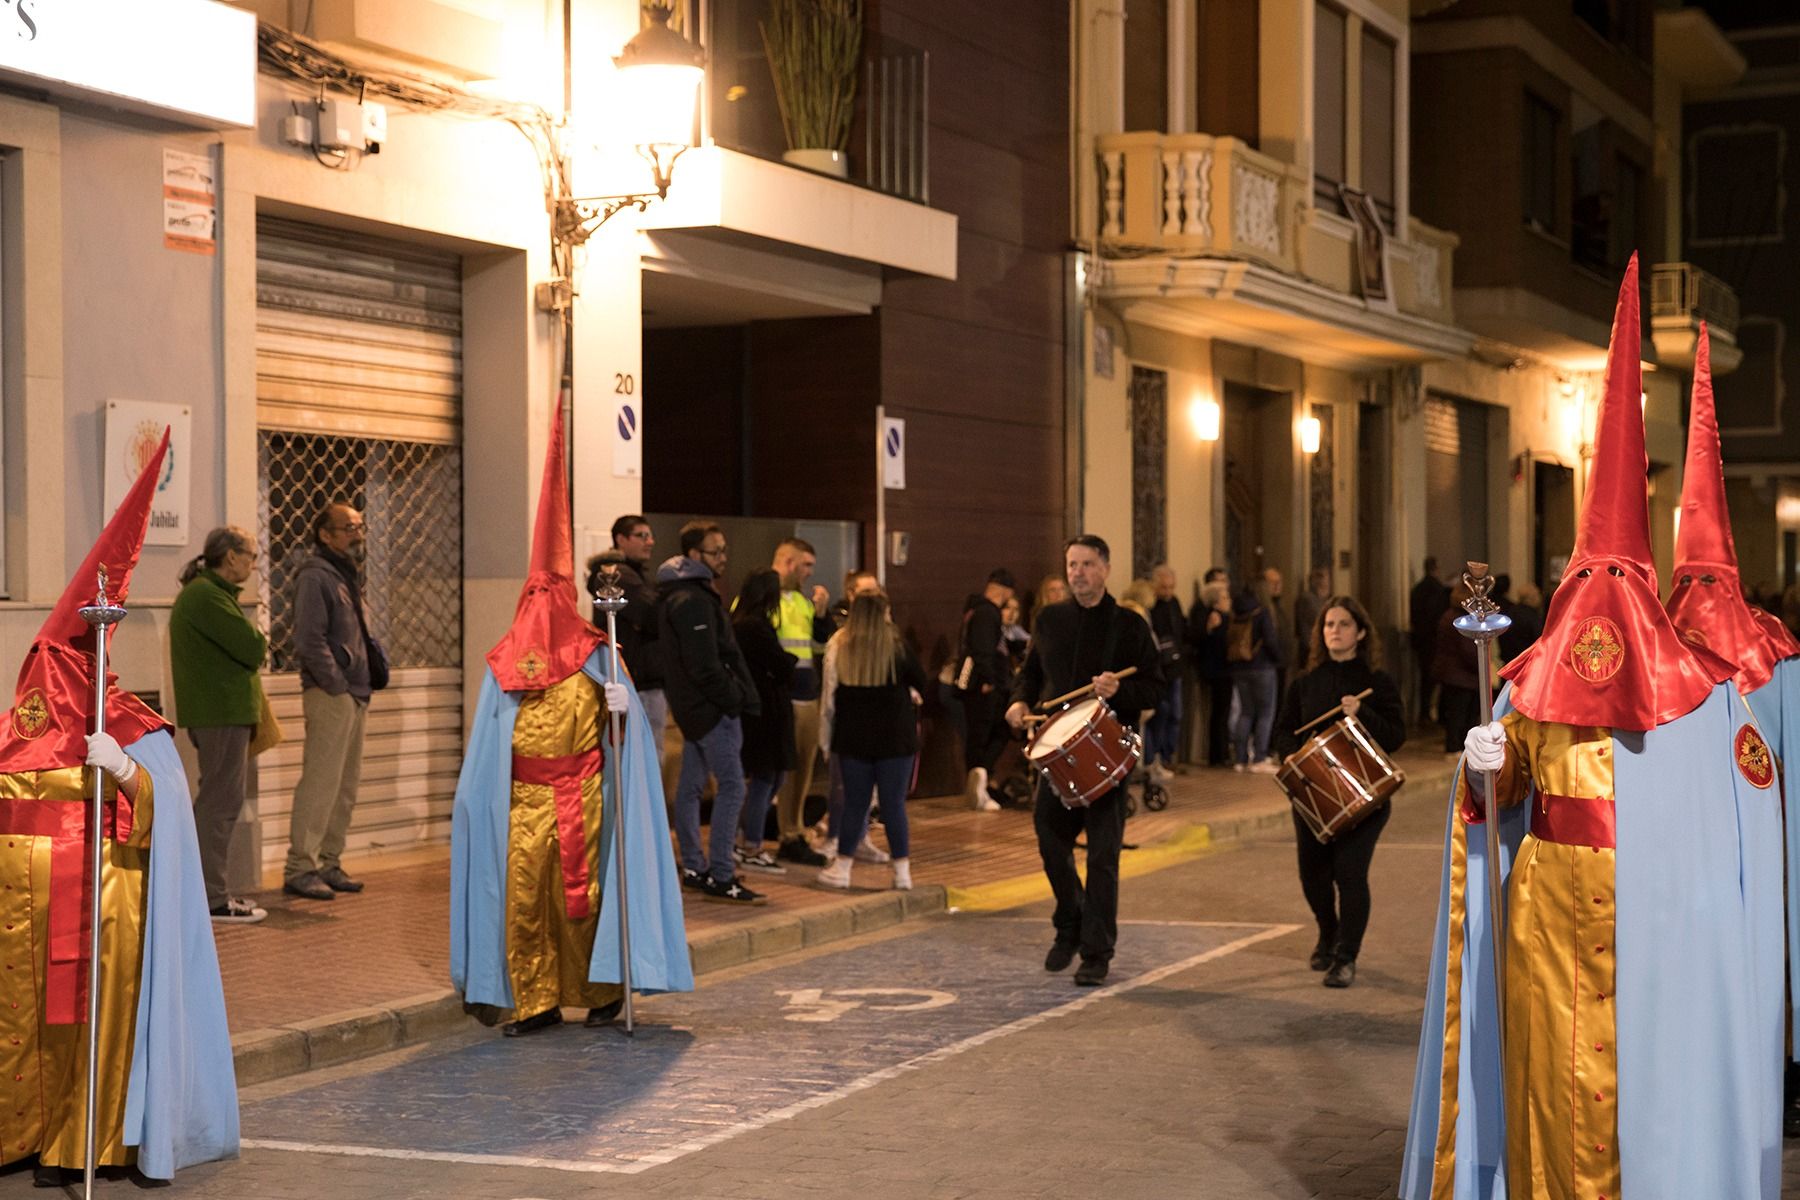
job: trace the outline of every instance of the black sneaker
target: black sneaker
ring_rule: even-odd
[[[742,905],[761,905],[766,903],[766,896],[755,892],[743,885],[740,878],[735,876],[725,881],[717,881],[709,875],[703,877],[699,887],[703,900]]]
[[[1103,983],[1109,971],[1109,964],[1107,960],[1090,958],[1083,958],[1074,975],[1074,982],[1077,986],[1086,987],[1098,986]]]
[[[1044,965],[1046,971],[1053,972],[1059,972],[1068,967],[1075,957],[1075,947],[1057,940],[1046,954]]]
[[[702,873],[685,867],[680,867],[680,883],[683,888],[694,889],[700,889],[706,876]]]
[[[224,905],[210,910],[210,917],[213,922],[223,924],[254,924],[267,918],[267,911],[247,900],[231,897]]]
[[[778,859],[803,865],[821,867],[827,864],[826,856],[812,849],[803,838],[791,838],[781,842],[776,855]]]

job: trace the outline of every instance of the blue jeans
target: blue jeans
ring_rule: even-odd
[[[1176,677],[1168,682],[1163,700],[1146,725],[1146,758],[1151,764],[1160,761],[1167,766],[1173,766],[1178,756],[1179,737],[1183,716],[1183,684],[1177,663]]]
[[[1234,675],[1234,700],[1230,735],[1234,762],[1241,764],[1251,763],[1267,757],[1277,700],[1277,673],[1272,669],[1242,671]]]
[[[829,779],[826,822],[826,838],[828,842],[836,840],[841,823],[844,804],[844,786],[840,758],[834,754],[829,761],[828,769]]]
[[[764,841],[768,813],[775,795],[779,790],[784,777],[783,771],[753,773],[748,777],[746,794],[740,824],[746,843],[754,849],[760,847]]]
[[[838,834],[839,855],[851,856],[866,834],[871,804],[878,790],[880,796],[882,816],[891,855],[896,859],[909,857],[909,833],[906,809],[906,794],[911,778],[913,756],[909,755],[875,760],[833,755],[834,761],[840,762],[845,796],[843,815]]]
[[[674,806],[674,822],[682,866],[701,873],[709,873],[718,882],[730,881],[736,874],[733,845],[746,790],[741,761],[742,730],[738,717],[723,717],[704,737],[685,741]],[[701,795],[709,772],[717,781],[707,854],[703,854],[700,845],[700,805]]]

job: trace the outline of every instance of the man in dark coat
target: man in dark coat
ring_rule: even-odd
[[[1437,560],[1429,555],[1423,562],[1424,575],[1411,589],[1409,606],[1410,636],[1418,682],[1414,716],[1415,722],[1424,723],[1433,718],[1432,696],[1436,686],[1433,669],[1436,652],[1438,623],[1449,602],[1450,588],[1439,579]]]
[[[611,528],[613,548],[589,559],[587,585],[589,596],[597,594],[601,566],[618,565],[620,586],[624,588],[627,604],[615,618],[620,649],[646,714],[660,759],[668,714],[661,662],[655,647],[658,625],[656,606],[658,590],[650,562],[656,541],[647,518],[638,513],[617,517]],[[606,629],[604,614],[596,608],[593,621],[597,628]]]

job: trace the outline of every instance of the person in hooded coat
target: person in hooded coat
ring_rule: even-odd
[[[1734,681],[1770,742],[1785,791],[1785,765],[1800,753],[1800,644],[1776,616],[1750,605],[1744,596],[1730,523],[1710,369],[1710,337],[1704,323],[1699,332],[1693,381],[1680,522],[1667,611],[1679,634],[1690,643],[1711,649],[1738,666]],[[1739,834],[1744,845],[1745,889],[1758,982],[1755,992],[1767,1009],[1759,1015],[1758,1029],[1766,1041],[1769,1070],[1779,1072],[1792,1044],[1791,1015],[1783,993],[1783,963],[1789,972],[1800,972],[1800,890],[1784,897],[1784,871],[1791,878],[1800,862],[1800,822],[1784,822],[1780,794],[1749,810]],[[1786,1071],[1786,1114],[1792,1137],[1800,1120],[1794,1104],[1797,1072],[1790,1061]]]
[[[618,865],[611,837],[623,813],[628,863],[633,987],[644,992],[693,989],[652,734],[632,686],[607,681],[603,653],[624,668],[617,652],[576,608],[561,409],[558,405],[543,473],[528,576],[510,630],[486,657],[487,669],[452,811],[451,975],[470,1012],[512,1037],[560,1024],[562,1006],[586,1007],[589,1027],[609,1023],[622,1007],[616,886],[606,886]],[[610,713],[625,713],[622,761],[607,762],[606,735]]]
[[[0,978],[0,1102],[10,1114],[0,1140],[0,1163],[37,1157],[37,1184],[57,1187],[85,1167],[85,1071],[87,1062],[90,868],[87,838],[93,770],[103,773],[105,804],[98,1048],[97,1163],[134,1166],[147,1178],[167,1180],[182,1166],[237,1155],[239,1130],[233,1061],[186,777],[165,720],[108,676],[104,733],[93,733],[96,633],[78,614],[103,585],[110,603],[123,604],[148,524],[150,505],[168,449],[167,433],[41,628],[27,654],[0,738],[0,943],[8,968]]]
[[[1500,719],[1470,731],[1450,811],[1444,871],[1400,1192],[1404,1199],[1551,1200],[1776,1199],[1781,1164],[1762,1023],[1768,1008],[1748,929],[1742,825],[1748,813],[1769,806],[1775,775],[1767,744],[1732,684],[1733,665],[1678,635],[1658,600],[1649,537],[1635,256],[1620,289],[1592,472],[1575,548],[1539,641],[1506,667]],[[1483,821],[1487,771],[1497,771],[1500,859],[1489,864]],[[1488,869],[1500,872],[1502,913],[1488,906]],[[1496,920],[1504,930],[1504,958],[1496,964],[1490,934]]]

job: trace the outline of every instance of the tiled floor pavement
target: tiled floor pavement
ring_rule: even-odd
[[[219,928],[217,935],[231,1030],[240,1033],[443,992],[448,986],[448,849],[437,847],[347,864],[369,884],[365,893],[324,903],[299,900],[274,891],[258,897],[271,914],[261,926]],[[1028,810],[975,813],[956,797],[910,803],[915,882],[964,888],[1036,873],[1039,867]],[[1172,781],[1168,808],[1160,813],[1139,812],[1128,825],[1127,841],[1147,846],[1199,823],[1222,824],[1281,816],[1287,805],[1271,777],[1200,768]],[[768,892],[770,904],[750,910],[690,901],[686,915],[690,938],[732,923],[846,903],[845,894],[812,887],[813,869],[790,867],[787,877],[753,877],[753,886]],[[1409,752],[1401,755],[1401,766],[1415,781],[1443,774],[1448,762],[1436,752]],[[857,866],[854,876],[859,887],[885,888],[890,878],[886,867]]]

